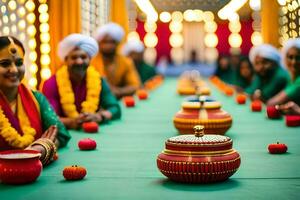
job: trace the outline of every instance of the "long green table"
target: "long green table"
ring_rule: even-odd
[[[223,103],[223,108],[233,115],[233,126],[226,134],[234,140],[234,148],[238,150],[241,156],[242,163],[238,171],[227,181],[220,183],[204,185],[193,185],[174,183],[163,176],[156,167],[156,156],[164,149],[164,140],[177,134],[172,122],[172,117],[179,109],[183,98],[176,94],[177,79],[167,79],[161,87],[152,92],[149,100],[142,102],[138,102],[135,108],[123,108],[123,115],[121,120],[101,126],[98,134],[89,134],[77,131],[70,131],[73,137],[68,146],[59,152],[60,159],[43,170],[41,177],[34,184],[19,186],[12,186],[0,184],[0,200],[23,199],[33,200],[38,199],[50,199],[54,200],[63,199],[184,199],[272,199],[300,199],[300,128],[286,128],[283,120],[268,120],[263,112],[259,113],[250,112],[249,105],[237,105],[233,99],[225,96],[212,87],[214,97]],[[66,166],[75,164],[85,166],[89,172],[83,181],[70,182],[65,181],[62,175],[62,169]],[[278,141],[286,143],[289,149],[287,154],[281,155],[272,155],[267,153],[267,145]],[[77,145],[78,140],[87,137],[95,139],[99,143],[96,151],[79,151]]]

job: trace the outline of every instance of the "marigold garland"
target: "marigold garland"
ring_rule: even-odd
[[[66,65],[65,64],[62,68],[57,71],[56,76],[57,86],[58,84],[58,89],[60,97],[60,102],[62,106],[62,108],[67,117],[74,118],[78,117],[79,113],[76,109],[75,102],[75,97],[72,88],[71,82],[69,78],[68,69]],[[87,70],[86,79],[86,85],[87,91],[86,100],[81,103],[82,108],[81,112],[94,113],[97,111],[98,105],[100,100],[101,84],[100,75],[93,66],[89,66]]]
[[[35,139],[36,131],[35,129],[31,127],[30,122],[26,113],[23,107],[21,100],[20,95],[18,95],[17,100],[17,113],[21,128],[24,134],[22,137],[15,128],[13,128],[11,124],[4,114],[2,109],[0,107],[0,134],[9,145],[16,148],[23,149],[30,145],[34,140]]]

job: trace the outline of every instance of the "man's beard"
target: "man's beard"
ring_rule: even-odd
[[[75,75],[75,76],[79,76],[81,77],[85,76],[87,68],[88,68],[88,64],[86,63],[82,63],[84,64],[73,64],[70,69],[71,73]]]

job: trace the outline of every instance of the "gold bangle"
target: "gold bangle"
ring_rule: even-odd
[[[41,159],[42,164],[45,165],[49,164],[50,163],[52,159],[55,154],[56,150],[56,148],[53,142],[50,140],[46,138],[41,138],[39,139],[34,142],[33,142],[31,146],[37,145],[41,145],[45,150],[46,155],[42,158]]]

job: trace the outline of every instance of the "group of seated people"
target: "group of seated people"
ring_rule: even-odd
[[[23,82],[25,71],[24,61],[25,51],[23,44],[16,38],[11,36],[0,36],[0,151],[16,149],[32,149],[40,152],[43,165],[49,164],[54,158],[58,147],[63,147],[67,144],[71,137],[67,129],[79,129],[84,122],[95,122],[100,123],[121,117],[121,109],[118,100],[124,96],[133,95],[143,82],[155,76],[155,70],[142,61],[143,46],[138,47],[135,45],[127,50],[127,56],[131,55],[134,61],[117,53],[117,49],[124,35],[123,29],[115,23],[110,23],[98,28],[94,37],[78,34],[71,34],[64,38],[58,45],[58,55],[64,64],[47,80],[43,84],[41,92],[30,90]]]
[[[269,106],[276,106],[282,113],[287,114],[300,115],[300,38],[295,39],[289,39],[282,48],[281,53],[274,47],[268,44],[263,44],[252,48],[249,53],[249,57],[241,57],[238,65],[236,66],[231,65],[229,58],[221,55],[217,62],[217,68],[215,75],[225,82],[232,85],[239,92],[243,92],[249,95],[254,100],[260,100],[264,102]]]

